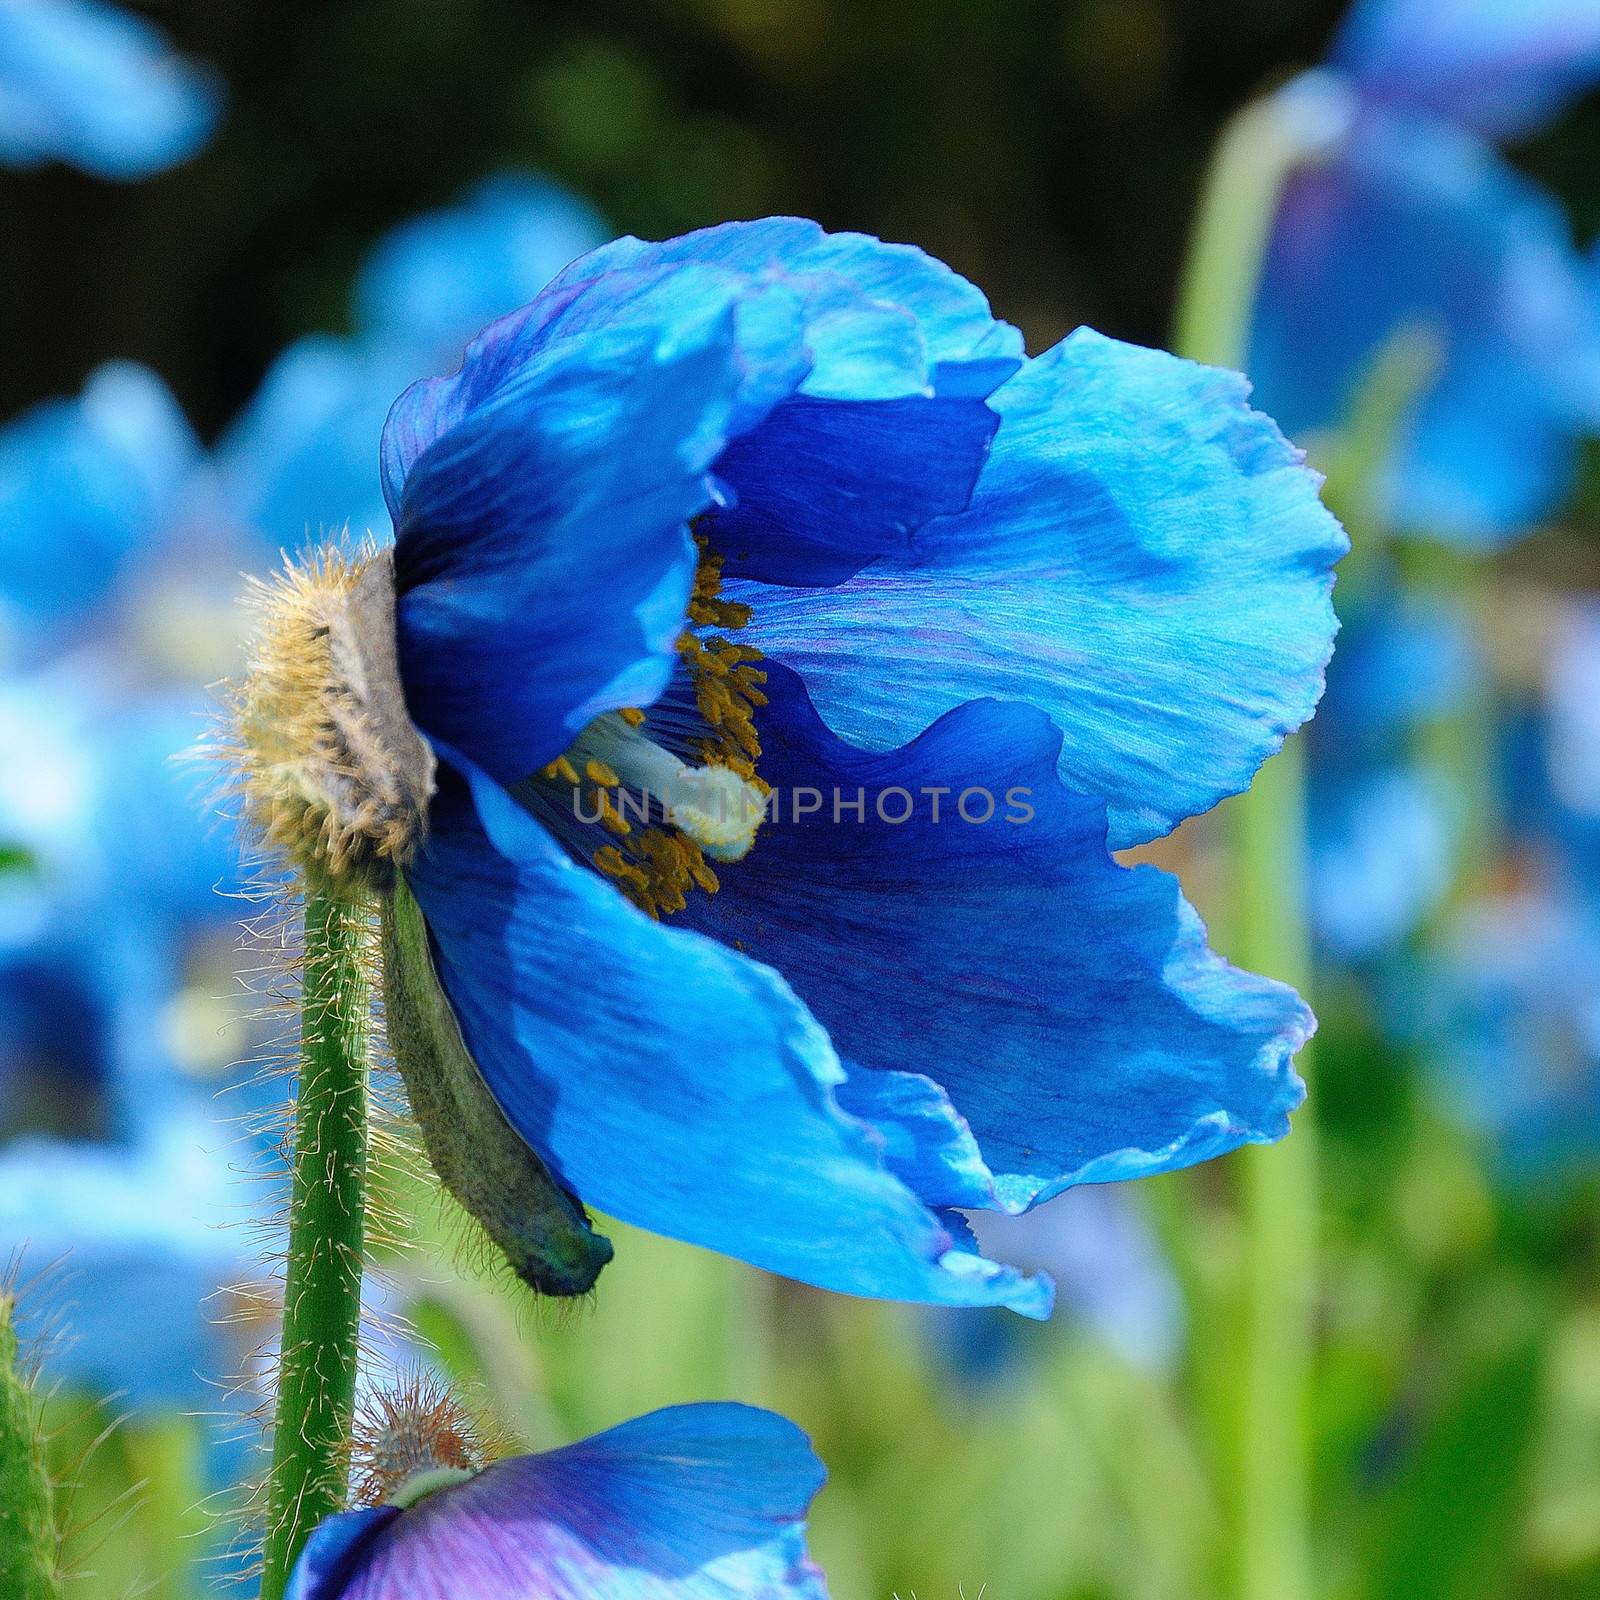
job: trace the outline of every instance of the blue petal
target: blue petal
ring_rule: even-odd
[[[702,1404],[661,1410],[564,1449],[499,1462],[464,1484],[439,1491],[397,1515],[390,1507],[344,1514],[323,1524],[306,1547],[287,1600],[408,1600],[425,1593],[470,1595],[475,1600],[720,1600],[736,1595],[758,1600],[827,1600],[824,1579],[805,1554],[803,1518],[825,1475],[799,1428],[770,1413],[733,1404]]]
[[[170,531],[187,484],[200,461],[199,445],[171,394],[153,373],[128,363],[111,363],[96,370],[77,399],[48,401],[0,430],[0,525],[6,532],[0,547],[0,603],[10,615],[3,619],[24,639],[43,640],[54,625],[78,622],[107,595],[133,554],[146,552]]]
[[[828,233],[809,219],[780,216],[707,228],[657,244],[623,237],[573,265],[559,282],[590,278],[626,265],[711,262],[748,274],[831,275],[847,282],[867,298],[912,312],[938,387],[947,368],[952,384],[973,383],[964,393],[986,393],[1017,368],[1024,353],[1020,333],[995,319],[982,292],[950,268],[913,246],[890,244],[860,233]],[[828,365],[820,363],[805,392],[844,398],[861,396]]]
[[[716,466],[732,497],[707,518],[706,531],[728,561],[728,572],[783,583],[836,583],[879,555],[905,552],[916,528],[966,505],[997,424],[983,399],[1021,364],[1022,344],[1017,330],[994,319],[980,291],[918,249],[859,234],[830,234],[803,218],[777,217],[710,228],[658,244],[625,237],[573,264],[559,283],[586,281],[617,268],[708,263],[788,285],[801,300],[812,367],[798,394],[733,445]]]
[[[1576,473],[1577,441],[1594,427],[1600,393],[1600,342],[1592,293],[1565,221],[1549,198],[1470,135],[1415,116],[1368,114],[1337,158],[1296,175],[1283,200],[1258,299],[1249,363],[1262,402],[1297,439],[1344,423],[1383,354],[1401,337],[1438,342],[1441,365],[1403,432],[1379,485],[1380,509],[1400,527],[1486,548],[1524,531],[1563,500]]]
[[[361,1592],[350,1585],[362,1583],[362,1573],[377,1535],[404,1514],[395,1506],[367,1506],[330,1517],[314,1530],[298,1558],[287,1587],[285,1600],[335,1600]]]
[[[544,177],[509,171],[484,180],[453,207],[419,216],[396,227],[376,246],[361,268],[354,293],[358,324],[379,343],[401,347],[417,362],[417,371],[440,370],[456,363],[469,339],[486,325],[532,300],[564,265],[602,242],[610,232],[594,208]]]
[[[778,408],[766,422],[732,444],[717,463],[717,475],[734,489],[734,503],[712,510],[703,527],[714,547],[727,555],[726,575],[779,584],[836,584],[880,556],[906,553],[914,532],[934,517],[965,507],[999,420],[981,398],[912,398],[869,402],[797,399]]]
[[[1497,137],[1530,132],[1557,115],[1567,102],[1600,80],[1600,10],[1589,0],[1360,0],[1345,18],[1332,57],[1358,81],[1364,95],[1401,106],[1425,110]]]
[[[722,870],[720,892],[694,898],[679,919],[778,969],[829,1033],[852,1073],[840,1096],[847,1108],[883,1126],[890,1165],[931,1204],[1025,1209],[1075,1183],[1137,1177],[1207,1159],[1241,1143],[1281,1138],[1304,1091],[1288,1062],[1314,1024],[1291,990],[1230,968],[1206,948],[1203,930],[1171,877],[1152,868],[1122,869],[1107,855],[1104,805],[1067,792],[1055,777],[1060,735],[1041,711],[979,700],[945,715],[906,749],[879,755],[853,748],[827,733],[792,675],[774,668],[761,721],[763,778],[774,786],[775,808],[746,859]],[[948,1097],[942,1143],[929,1079]]]
[[[228,506],[268,550],[292,550],[350,528],[355,534],[387,531],[388,520],[377,469],[384,422],[396,394],[427,370],[404,350],[314,335],[293,344],[277,358],[255,394],[216,447],[216,462]]]
[[[955,1248],[949,1231],[887,1170],[872,1130],[840,1110],[833,1093],[844,1074],[825,1034],[776,973],[694,933],[650,922],[595,873],[575,865],[502,790],[474,774],[475,807],[448,776],[433,809],[431,838],[410,875],[435,943],[440,978],[483,1076],[509,1119],[561,1181],[588,1205],[651,1230],[721,1251],[776,1272],[843,1292],[950,1304],[1006,1304],[1035,1316],[1048,1311],[1048,1286],[1001,1271]]]
[[[94,0],[0,0],[0,162],[28,168],[48,159],[62,159],[105,179],[139,179],[189,157],[211,136],[220,111],[220,93],[213,75],[175,56],[160,33],[143,19]]]
[[[790,388],[798,375],[797,328],[772,295],[758,307],[725,275],[687,269],[633,280],[631,299],[609,284],[604,309],[539,303],[487,331],[456,378],[418,384],[398,402],[385,430],[384,449],[396,522],[397,619],[401,672],[411,713],[422,730],[452,745],[505,781],[514,781],[557,757],[595,714],[656,699],[670,677],[697,556],[686,525],[713,497],[706,471],[725,445],[735,412],[774,382]]]
[[[1347,547],[1342,531],[1317,500],[1318,481],[1267,418],[1247,407],[1243,379],[1080,331],[1007,382],[990,400],[1002,424],[969,510],[921,530],[909,561],[879,561],[846,583],[822,590],[784,590],[734,583],[728,593],[756,608],[745,640],[799,672],[825,721],[847,739],[882,749],[905,741],[953,706],[979,695],[1030,702],[1050,712],[1065,736],[1061,773],[1070,788],[1108,800],[1114,847],[1154,837],[1248,783],[1256,767],[1315,706],[1334,631],[1331,566]]]

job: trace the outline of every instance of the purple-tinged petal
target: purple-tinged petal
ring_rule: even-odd
[[[287,1600],[644,1600],[827,1600],[824,1579],[805,1554],[803,1518],[825,1475],[800,1429],[771,1413],[733,1404],[702,1404],[661,1410],[564,1449],[500,1461],[466,1483],[439,1490],[398,1514],[390,1507],[344,1514],[319,1527],[301,1558]]]

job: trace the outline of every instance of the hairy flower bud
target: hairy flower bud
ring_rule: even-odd
[[[383,888],[412,856],[425,831],[428,802],[434,789],[435,758],[407,713],[396,660],[393,555],[369,547],[352,553],[327,550],[287,564],[273,580],[254,583],[250,599],[257,615],[250,660],[243,680],[231,692],[231,730],[226,742],[248,823],[266,846],[281,851],[313,880]]]

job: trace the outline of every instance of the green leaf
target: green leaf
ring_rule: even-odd
[[[1420,1441],[1385,1520],[1384,1538],[1374,1557],[1367,1592],[1374,1600],[1482,1600],[1508,1592],[1531,1447],[1537,1423],[1542,1344],[1532,1331],[1475,1366]]]

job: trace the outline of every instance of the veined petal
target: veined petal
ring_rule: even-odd
[[[905,554],[915,529],[966,506],[997,425],[984,399],[1022,363],[1023,347],[1017,330],[995,319],[979,289],[918,249],[852,233],[830,234],[804,218],[776,217],[709,228],[658,244],[623,238],[572,264],[556,286],[601,280],[610,272],[708,263],[789,287],[800,299],[811,368],[797,395],[737,439],[716,466],[731,494],[707,517],[706,530],[727,560],[727,572],[785,584],[835,583],[883,554]]]
[[[841,1096],[851,1109],[884,1125],[890,1164],[932,1204],[1022,1210],[1076,1183],[1135,1177],[1210,1158],[1239,1144],[1280,1138],[1304,1092],[1289,1059],[1313,1028],[1312,1016],[1288,988],[1233,969],[1207,949],[1202,928],[1171,877],[1150,867],[1123,869],[1107,855],[1104,804],[1069,793],[1055,775],[1061,736],[1044,713],[1025,706],[975,701],[945,715],[907,748],[881,755],[848,746],[821,725],[793,674],[773,668],[762,722],[762,775],[774,786],[774,811],[749,856],[724,870],[718,894],[695,897],[679,918],[781,970],[853,1069]],[[947,1097],[942,1138],[932,1079]],[[883,1080],[871,1089],[855,1083],[856,1067]]]
[[[505,172],[484,180],[452,207],[414,217],[388,232],[363,263],[354,291],[358,323],[377,342],[405,349],[419,363],[414,375],[456,362],[469,339],[489,323],[532,300],[561,268],[605,239],[609,230],[593,207],[547,179],[531,173]]]
[[[1370,112],[1361,119],[1336,159],[1296,174],[1283,198],[1264,272],[1251,341],[1250,368],[1262,400],[1293,438],[1344,425],[1385,355],[1405,339],[1434,354],[1437,366],[1404,425],[1379,482],[1381,510],[1402,528],[1486,549],[1524,532],[1565,498],[1576,471],[1577,443],[1600,418],[1600,329],[1590,283],[1563,217],[1550,198],[1473,135],[1414,114]]]
[[[449,773],[433,808],[432,835],[409,876],[435,942],[437,972],[474,1057],[507,1118],[564,1184],[588,1205],[643,1227],[748,1260],[755,1265],[843,1292],[948,1304],[1004,1304],[1036,1316],[1048,1312],[1049,1285],[1008,1273],[956,1248],[950,1233],[886,1167],[873,1131],[841,1110],[833,1093],[844,1074],[826,1035],[777,974],[691,931],[653,923],[595,873],[574,864],[505,792],[474,771],[471,798]]]
[[[1333,59],[1357,80],[1364,95],[1400,106],[1425,110],[1498,137],[1533,131],[1600,78],[1600,11],[1588,0],[1359,0],[1345,19],[1335,43]]]
[[[469,1593],[473,1600],[755,1600],[826,1600],[826,1584],[805,1554],[803,1518],[825,1475],[799,1428],[775,1415],[738,1404],[702,1404],[661,1410],[564,1449],[500,1461],[465,1483],[434,1492],[404,1511],[384,1506],[348,1513],[323,1523],[307,1545],[289,1587],[288,1600],[418,1600]]]
[[[409,709],[419,727],[511,782],[558,756],[582,727],[603,711],[653,701],[670,677],[697,556],[686,525],[713,497],[707,469],[726,443],[734,412],[751,386],[763,384],[742,338],[753,311],[727,276],[686,270],[669,279],[639,280],[631,315],[569,338],[542,301],[476,340],[458,377],[415,385],[396,405],[383,436],[396,522],[397,624],[401,673]]]
[[[95,0],[0,0],[0,162],[24,168],[57,158],[103,178],[139,179],[190,157],[208,139],[218,119],[221,97],[215,75],[176,56],[162,35],[146,20]]]
[[[988,387],[964,392],[987,392],[1017,368],[1024,354],[1020,332],[994,317],[982,292],[952,269],[914,246],[891,244],[861,233],[829,233],[807,218],[782,216],[717,225],[656,244],[625,236],[573,264],[557,283],[586,280],[624,266],[713,262],[744,273],[829,274],[845,280],[868,299],[904,307],[914,315],[936,382],[948,367],[951,383],[986,382]],[[808,393],[849,398],[860,396],[830,376],[830,368],[821,364],[805,387]],[[983,365],[981,377],[970,369]]]
[[[979,695],[1032,703],[1050,712],[1064,736],[1060,772],[1069,788],[1108,800],[1114,848],[1154,837],[1240,788],[1316,704],[1335,626],[1330,600],[1333,565],[1348,543],[1317,497],[1318,481],[1268,418],[1248,408],[1243,378],[1110,340],[1085,329],[1030,363],[990,398],[1002,426],[968,510],[923,528],[908,560],[880,560],[843,585],[795,591],[732,583],[728,596],[753,604],[754,620],[741,638],[798,671],[827,724],[847,739],[882,750],[904,742],[952,707]]]

